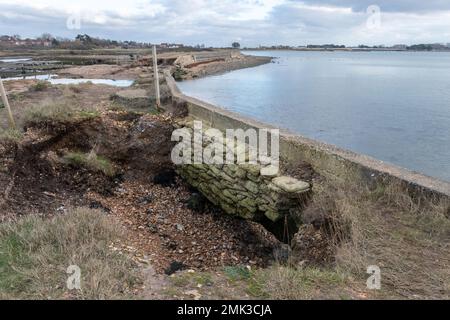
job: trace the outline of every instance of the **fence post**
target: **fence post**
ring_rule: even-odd
[[[10,128],[16,129],[16,126],[12,113],[7,96],[6,92],[4,88],[3,81],[0,76],[0,92],[1,98],[6,109],[7,109],[9,121]]]
[[[153,48],[153,59],[154,79],[155,84],[156,100],[156,108],[159,112],[160,110],[161,103],[160,98],[160,89],[159,82],[158,63],[157,58],[156,45],[154,45]]]

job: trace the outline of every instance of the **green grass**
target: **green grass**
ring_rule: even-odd
[[[85,167],[91,170],[101,172],[107,176],[113,177],[116,173],[116,169],[112,163],[107,159],[101,156],[99,156],[93,152],[87,153],[75,152],[71,152],[66,154],[63,158],[63,160],[66,164],[71,165],[77,167]]]
[[[48,121],[73,122],[95,118],[99,116],[99,112],[92,107],[84,106],[78,106],[75,102],[68,100],[61,100],[55,102],[49,101],[45,101],[26,110],[23,121],[26,123],[36,123]]]
[[[20,141],[23,137],[23,133],[21,131],[14,129],[8,129],[6,130],[0,129],[0,142],[12,143],[10,142],[16,143]]]
[[[50,84],[49,82],[45,81],[38,81],[37,83],[31,86],[31,90],[34,91],[43,91],[49,88]]]
[[[130,258],[113,251],[109,247],[111,243],[123,238],[120,227],[99,211],[84,209],[72,209],[65,215],[58,216],[51,219],[46,219],[36,216],[28,216],[17,221],[0,224],[0,299],[111,299],[131,297],[131,289],[140,282],[134,264]],[[81,291],[69,291],[66,286],[68,275],[67,268],[72,265],[78,265],[81,270]]]
[[[229,266],[224,268],[224,273],[229,280],[233,282],[235,281],[246,280],[250,279],[252,276],[252,271],[247,268],[248,267],[242,266]]]

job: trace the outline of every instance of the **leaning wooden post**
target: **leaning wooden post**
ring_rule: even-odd
[[[0,76],[0,92],[1,98],[6,109],[7,109],[9,121],[9,124],[11,128],[16,129],[16,126],[12,113],[9,103],[3,83],[3,82]]]
[[[155,84],[156,100],[156,108],[159,112],[160,110],[161,103],[160,98],[160,91],[159,80],[158,65],[157,56],[156,47],[154,44],[153,49],[153,60],[154,80]]]

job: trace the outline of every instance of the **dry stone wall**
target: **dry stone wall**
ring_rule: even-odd
[[[257,221],[267,218],[274,222],[282,220],[284,216],[298,214],[306,200],[311,189],[310,184],[287,176],[282,176],[272,164],[262,164],[258,161],[258,164],[197,164],[185,164],[177,166],[177,172],[190,184],[197,189],[209,200],[214,204],[221,207],[228,214]],[[211,140],[205,137],[202,144],[203,149],[208,146]],[[244,146],[237,145],[236,149],[246,150]],[[191,126],[186,126],[186,130],[192,130]],[[226,144],[223,149],[226,150]]]

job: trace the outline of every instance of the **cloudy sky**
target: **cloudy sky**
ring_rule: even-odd
[[[238,41],[245,46],[269,45],[276,44],[298,45],[332,43],[350,45],[366,44],[373,45],[386,44],[439,43],[450,43],[450,0],[239,0],[79,0],[75,1],[63,0],[0,0],[0,34],[18,34],[28,37],[35,37],[47,31],[53,35],[73,38],[79,33],[86,33],[93,36],[121,40],[133,40],[156,43],[163,42],[179,42],[189,44],[205,44],[209,46],[228,46],[233,41]]]

